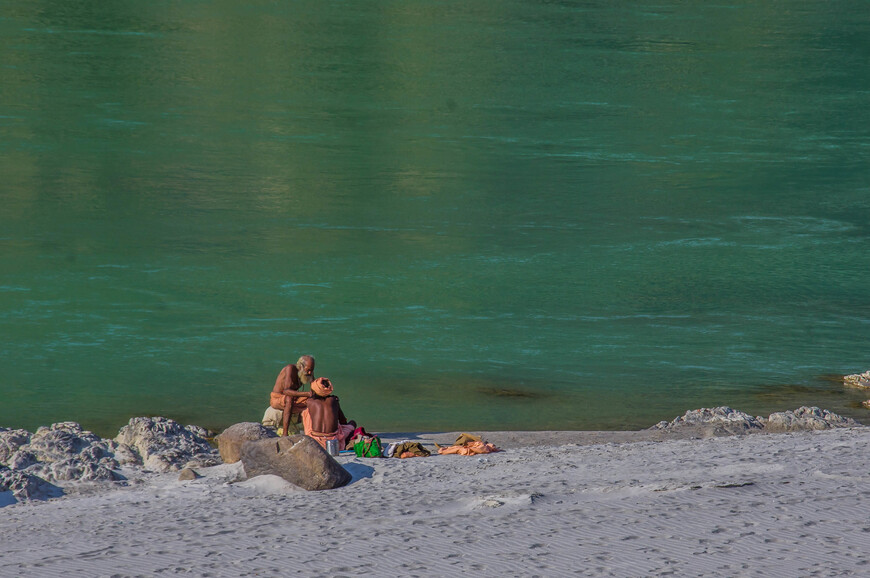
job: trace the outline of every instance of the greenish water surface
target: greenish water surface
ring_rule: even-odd
[[[757,414],[814,404],[861,419],[867,393],[844,389],[836,376],[870,369],[870,13],[863,2],[392,2],[130,2],[9,0],[0,9],[0,426],[29,428],[70,419],[108,436],[134,415],[162,415],[216,429],[238,421],[259,421],[277,372],[304,352],[316,355],[318,374],[332,377],[347,413],[371,430],[616,429],[645,427],[697,407],[727,405]]]

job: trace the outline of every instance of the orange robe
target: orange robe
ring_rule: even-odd
[[[473,455],[495,452],[500,451],[497,447],[490,443],[486,443],[482,441],[471,441],[461,445],[455,445],[444,447],[438,446],[438,453],[442,455],[447,454],[456,454],[468,456]]]

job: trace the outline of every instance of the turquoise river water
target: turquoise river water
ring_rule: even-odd
[[[318,358],[317,374],[332,377],[346,413],[371,430],[638,429],[701,406],[728,405],[757,415],[813,404],[859,418],[870,415],[858,405],[870,393],[844,389],[837,376],[870,369],[870,15],[862,1],[747,2],[477,1],[96,1],[5,0],[0,11],[0,426],[29,428],[70,419],[107,436],[135,415],[162,415],[216,429],[235,422],[259,420],[279,369],[305,352]]]

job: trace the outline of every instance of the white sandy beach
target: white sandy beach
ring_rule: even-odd
[[[346,488],[307,493],[271,475],[233,483],[242,471],[241,463],[201,469],[202,478],[180,483],[177,473],[151,474],[127,487],[82,492],[43,502],[23,502],[0,508],[0,576],[150,576],[184,574],[196,576],[460,576],[833,576],[870,574],[866,551],[870,536],[870,427],[855,427],[828,431],[684,439],[639,432],[491,432],[483,435],[505,451],[478,457],[450,455],[400,460],[338,457],[355,478]],[[419,435],[417,441],[452,443],[455,433]]]

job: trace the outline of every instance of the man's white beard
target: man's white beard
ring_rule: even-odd
[[[306,374],[301,370],[298,371],[298,376],[301,384],[305,385],[309,385],[313,379],[313,375],[310,375]]]

